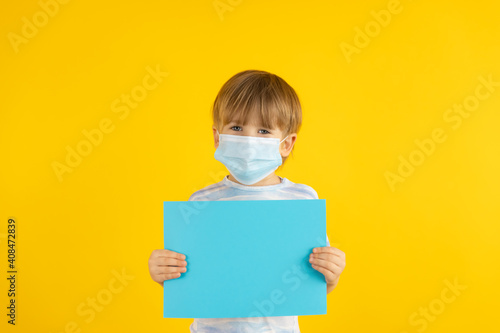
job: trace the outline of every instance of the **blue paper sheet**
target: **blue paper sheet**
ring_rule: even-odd
[[[299,200],[196,201],[174,201],[164,202],[164,248],[186,255],[187,271],[178,278],[164,281],[164,318],[229,318],[307,315],[326,314],[326,283],[323,274],[312,268],[309,262],[309,256],[313,248],[326,246],[326,199],[305,199]]]

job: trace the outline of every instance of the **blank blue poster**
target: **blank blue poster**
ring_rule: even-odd
[[[164,318],[229,318],[310,315],[326,314],[326,282],[323,274],[312,268],[309,262],[309,256],[313,248],[326,246],[326,199],[305,199],[299,200],[196,201],[174,201],[164,202],[164,248],[186,255],[187,271],[178,278],[164,281]]]

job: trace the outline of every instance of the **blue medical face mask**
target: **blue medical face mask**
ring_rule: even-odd
[[[219,145],[216,150],[214,155],[215,159],[223,163],[236,180],[242,184],[249,185],[256,183],[269,175],[277,169],[282,163],[282,158],[279,150],[279,146],[288,136],[281,141],[277,138],[271,138],[244,136],[224,134],[219,134]]]

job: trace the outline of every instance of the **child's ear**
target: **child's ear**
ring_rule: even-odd
[[[217,148],[219,144],[219,136],[217,132],[217,130],[215,126],[213,126],[212,128],[213,130],[214,142],[214,146],[217,150]]]
[[[297,134],[296,133],[292,133],[288,135],[288,136],[282,143],[280,146],[280,152],[283,157],[287,157],[290,153],[291,152],[295,142],[297,138]]]

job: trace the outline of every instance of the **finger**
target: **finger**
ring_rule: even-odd
[[[313,248],[313,250],[312,252],[316,254],[325,253],[330,253],[338,256],[345,259],[345,253],[339,249],[338,248],[326,246],[327,247],[321,247]]]
[[[342,272],[342,268],[334,263],[332,262],[321,259],[312,259],[314,260],[310,261],[312,265],[320,266],[335,273],[339,274]]]
[[[313,268],[320,272],[325,276],[325,280],[327,283],[336,279],[336,276],[330,271],[323,267],[315,265],[312,265]]]
[[[164,274],[170,274],[183,273],[187,271],[186,267],[179,267],[167,266],[163,266],[157,270],[157,274],[159,275]]]
[[[158,266],[187,266],[187,262],[186,261],[172,258],[164,257],[158,257],[157,260]]]
[[[161,273],[160,278],[164,280],[169,280],[177,278],[179,278],[181,274],[179,273],[173,273],[169,274],[162,274]]]
[[[158,249],[154,251],[156,257],[168,257],[177,259],[182,260],[183,260],[187,257],[185,255],[177,252],[165,249]]]
[[[345,260],[342,258],[338,256],[336,256],[332,254],[320,253],[322,254],[312,254],[311,253],[310,258],[315,259],[321,259],[332,262],[339,266],[340,267],[345,267]]]
[[[319,247],[313,248],[313,253],[332,253],[333,255],[333,248],[331,247],[326,246],[324,247]]]
[[[312,253],[314,254],[310,254],[310,258],[318,258],[326,260],[333,261],[334,258],[340,259],[339,257],[334,255],[335,254],[329,253],[318,253],[320,254]]]

